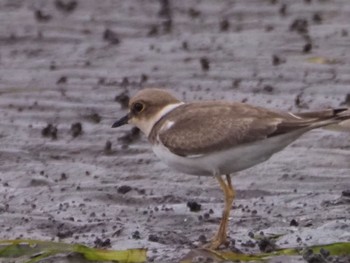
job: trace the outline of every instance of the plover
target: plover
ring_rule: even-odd
[[[223,191],[225,199],[225,205],[219,229],[212,240],[208,247],[212,249],[216,249],[226,242],[229,216],[235,193],[230,176],[233,173],[244,170],[267,160],[275,153],[280,151],[307,131],[317,128],[339,123],[350,118],[350,109],[343,108],[303,113],[280,112],[243,103],[220,101],[207,101],[184,103],[166,91],[152,88],[139,91],[130,101],[128,114],[117,121],[112,126],[113,128],[128,124],[132,124],[139,128],[148,138],[156,155],[169,166],[185,174],[213,176],[217,179]]]

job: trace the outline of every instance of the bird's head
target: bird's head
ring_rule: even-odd
[[[152,129],[155,123],[164,115],[174,108],[183,103],[173,96],[168,92],[161,89],[150,88],[148,89],[144,89],[135,94],[135,96],[130,99],[128,107],[129,111],[128,114],[116,121],[112,126],[112,128],[119,127],[126,124],[132,124],[139,128],[147,137]]]

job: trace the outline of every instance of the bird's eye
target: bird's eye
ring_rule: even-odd
[[[144,108],[144,105],[141,103],[135,103],[132,108],[132,111],[136,113],[140,113]]]

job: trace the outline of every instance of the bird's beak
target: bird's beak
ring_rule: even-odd
[[[129,119],[130,119],[129,115],[127,115],[123,117],[115,122],[112,126],[112,128],[116,128],[122,126],[126,124],[128,124]]]

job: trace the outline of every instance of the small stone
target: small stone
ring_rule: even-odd
[[[194,201],[189,201],[188,203],[187,201],[187,206],[190,210],[192,212],[197,212],[201,210],[201,204],[198,203]]]
[[[324,258],[328,258],[330,255],[330,251],[326,250],[323,248],[320,249],[320,253]]]
[[[269,93],[273,92],[274,88],[273,86],[269,85],[265,85],[263,88],[264,91]]]
[[[303,52],[306,53],[307,53],[311,52],[312,48],[312,44],[313,43],[309,42],[305,44],[303,48]]]
[[[79,122],[75,123],[74,122],[71,126],[71,129],[70,130],[73,137],[76,137],[82,134],[83,130],[82,128],[82,124]]]
[[[56,126],[54,126],[51,124],[47,124],[47,126],[46,127],[42,129],[41,133],[43,137],[52,137],[50,138],[54,140],[57,139],[57,134],[58,130]]]
[[[345,197],[350,197],[350,189],[342,191],[342,196]]]
[[[36,10],[34,13],[35,19],[40,22],[46,22],[50,20],[51,20],[52,16],[48,14],[46,14],[42,11],[40,10]]]
[[[123,92],[121,93],[115,97],[115,101],[119,103],[123,109],[129,108],[128,107],[128,106],[130,98],[128,94],[126,93],[128,92]]]
[[[206,244],[207,243],[207,239],[205,235],[203,234],[202,234],[198,237],[198,241],[203,244]]]
[[[300,34],[307,34],[308,32],[308,21],[305,19],[297,19],[293,21],[289,28],[291,30],[289,31],[294,31]]]
[[[56,84],[63,84],[67,83],[67,77],[65,76],[61,76],[56,82]]]
[[[236,79],[232,81],[232,88],[236,89],[239,88],[240,85],[242,81],[241,79]]]
[[[112,44],[119,44],[120,42],[119,35],[118,37],[117,33],[110,29],[105,29],[104,33],[103,34],[103,39],[107,41]]]
[[[279,10],[280,15],[282,16],[286,16],[287,14],[287,5],[286,4],[282,4],[282,5]]]
[[[158,26],[156,25],[152,25],[149,30],[147,35],[150,36],[154,36],[158,35],[159,29],[158,31]]]
[[[254,248],[256,245],[256,243],[251,240],[248,240],[247,242],[240,244],[245,247]]]
[[[227,19],[223,19],[220,23],[220,31],[223,32],[228,31],[228,30],[230,26],[230,24],[228,20]]]
[[[160,9],[158,13],[159,16],[167,17],[171,16],[171,9],[170,0],[161,0],[159,1],[160,5]]]
[[[136,230],[136,232],[135,230],[132,234],[132,238],[135,239],[140,239],[141,238],[140,233],[140,232]]]
[[[296,226],[296,227],[300,224],[294,219],[293,218],[290,222],[290,226]]]
[[[328,261],[320,254],[314,254],[312,250],[310,249],[308,249],[303,255],[303,259],[309,263],[327,263]]]
[[[101,117],[98,113],[94,112],[96,113],[92,113],[86,116],[88,120],[89,120],[94,123],[100,123],[101,119]]]
[[[60,231],[57,233],[57,237],[61,239],[67,238],[72,236],[73,234],[73,232],[69,230],[64,230],[66,231]]]
[[[210,63],[208,58],[204,57],[200,58],[200,61],[201,67],[203,71],[208,71],[210,68]]]
[[[277,247],[274,242],[273,240],[267,238],[263,238],[258,242],[258,246],[261,252],[268,253],[269,253],[277,249]]]
[[[55,3],[56,8],[61,11],[69,13],[69,12],[73,12],[76,8],[78,4],[78,2],[73,0],[56,0]]]
[[[189,16],[193,18],[195,18],[201,15],[201,12],[195,9],[191,8],[188,10],[188,12]]]
[[[323,19],[322,18],[321,14],[319,13],[315,13],[312,18],[313,21],[317,24],[321,24]]]
[[[147,82],[148,78],[149,78],[148,75],[144,74],[142,74],[141,77],[141,81],[139,82],[143,83]]]
[[[277,66],[281,64],[286,62],[286,59],[285,58],[281,58],[281,57],[277,55],[273,55],[272,58],[272,64],[275,66]]]
[[[60,179],[61,181],[69,179],[68,178],[68,176],[64,173],[62,173]]]
[[[104,153],[108,155],[109,154],[112,152],[112,142],[108,140],[107,140],[105,144],[104,151]]]
[[[158,242],[159,241],[159,237],[158,236],[154,234],[150,234],[148,238],[149,241],[154,242]]]
[[[117,192],[121,194],[125,194],[132,190],[132,189],[131,187],[127,185],[122,185],[124,186],[120,186],[117,191]]]
[[[97,237],[94,242],[95,246],[99,248],[105,247],[109,247],[111,246],[111,242],[110,239],[106,238],[108,239],[103,240]]]
[[[128,132],[127,132],[122,136],[118,138],[118,141],[122,142],[124,144],[130,144],[136,141],[140,138],[140,129],[136,128],[138,127],[134,127]]]

